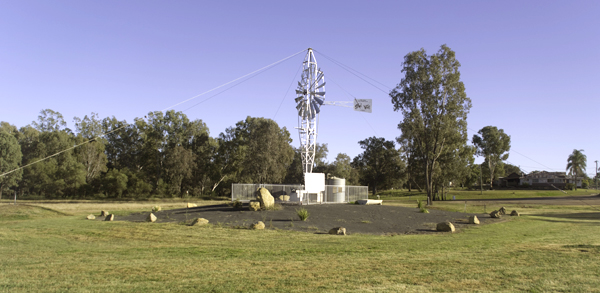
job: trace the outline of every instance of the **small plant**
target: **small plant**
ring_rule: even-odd
[[[369,224],[372,223],[371,221],[367,220],[362,220],[361,223]]]
[[[152,212],[156,212],[161,211],[161,207],[159,206],[155,206],[152,208]]]
[[[241,209],[243,207],[243,203],[238,199],[237,199],[231,203],[231,206],[235,209]]]
[[[417,204],[419,209],[421,213],[429,213],[429,211],[425,208],[425,204],[421,200],[417,200]]]
[[[307,220],[309,216],[309,212],[304,208],[300,208],[302,209],[296,210],[297,214],[301,221],[305,221]]]

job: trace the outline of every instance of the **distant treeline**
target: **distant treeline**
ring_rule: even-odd
[[[5,173],[22,166],[28,166],[0,178],[0,196],[16,192],[22,198],[108,198],[195,197],[229,196],[232,183],[302,183],[303,177],[300,150],[291,145],[290,133],[271,119],[248,117],[215,137],[211,137],[207,125],[200,120],[190,121],[184,113],[175,111],[153,112],[130,123],[113,117],[100,119],[97,114],[73,119],[75,128],[69,129],[61,114],[46,108],[40,112],[37,121],[19,129],[7,122],[0,122],[0,173]],[[346,179],[348,185],[368,185],[372,191],[391,188],[420,187],[424,183],[418,165],[406,166],[406,161],[414,161],[407,153],[397,149],[394,141],[388,141],[383,138],[371,137],[358,142],[365,151],[354,158],[340,152],[331,163],[325,161],[328,152],[326,144],[317,144],[314,171]],[[471,185],[479,175],[479,168],[465,166],[459,177],[449,173],[438,176],[438,187],[450,180]]]

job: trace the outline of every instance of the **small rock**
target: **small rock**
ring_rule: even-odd
[[[95,217],[93,214],[91,214],[86,217],[88,220],[92,220],[96,218]]]
[[[187,208],[190,208],[197,207],[197,205],[193,203],[187,203]]]
[[[474,215],[470,217],[469,218],[469,224],[480,224],[480,222],[478,218],[476,218],[478,217]]]
[[[520,216],[519,212],[518,212],[515,210],[513,210],[510,215],[513,216]]]
[[[194,220],[190,225],[191,226],[195,226],[204,225],[209,223],[209,220],[208,220],[204,218],[198,218]]]
[[[265,225],[262,221],[258,221],[258,222],[252,225],[250,229],[257,230],[265,229]]]
[[[113,221],[115,217],[114,214],[111,214],[107,215],[104,221]]]
[[[329,234],[336,235],[346,235],[346,228],[342,227],[337,227],[329,230]]]
[[[290,196],[288,195],[283,195],[280,197],[282,201],[288,201],[290,200]]]
[[[505,215],[506,213],[506,209],[505,207],[501,207],[498,211],[501,215]]]
[[[150,213],[146,220],[148,222],[155,222],[157,219],[157,217],[152,213]]]
[[[102,210],[100,215],[101,217],[105,217],[109,215],[109,212],[104,210]]]
[[[492,212],[491,211],[490,216],[492,218],[500,218],[501,216],[500,212],[496,210]]]
[[[455,232],[455,228],[453,224],[450,222],[442,222],[437,224],[436,229],[437,231],[446,232]]]
[[[249,203],[249,210],[253,211],[257,211],[260,210],[261,205],[259,201],[255,200],[251,200]]]

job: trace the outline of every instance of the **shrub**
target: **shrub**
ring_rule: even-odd
[[[243,203],[238,199],[237,199],[231,203],[231,206],[236,209],[241,209],[243,207]]]
[[[429,213],[429,211],[425,208],[425,204],[421,200],[417,200],[417,204],[419,209],[421,213]]]
[[[575,187],[573,183],[566,183],[565,186],[564,190],[574,190]]]
[[[161,207],[159,206],[155,206],[152,208],[152,212],[156,212],[161,211]]]
[[[583,189],[587,189],[589,186],[589,181],[587,179],[583,179],[585,180],[582,180],[582,187]]]
[[[297,214],[301,221],[306,221],[309,216],[309,212],[304,208],[300,208],[302,209],[296,210]]]

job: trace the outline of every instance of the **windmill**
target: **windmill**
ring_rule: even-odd
[[[324,74],[318,67],[312,48],[309,48],[304,61],[302,74],[296,90],[297,97],[295,100],[297,104],[296,108],[298,111],[298,125],[301,147],[301,153],[303,168],[303,173],[312,173],[315,157],[318,122],[320,107],[324,104],[325,87]]]
[[[372,99],[354,99],[354,101],[325,101],[325,83],[323,71],[318,66],[312,48],[309,48],[303,63],[303,69],[301,79],[298,83],[298,87],[296,91],[297,96],[295,100],[297,104],[296,108],[298,112],[298,125],[301,147],[301,153],[303,168],[303,173],[312,173],[315,157],[319,115],[321,106],[326,105],[339,106],[352,108],[356,111],[372,113]]]

